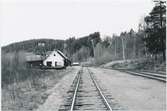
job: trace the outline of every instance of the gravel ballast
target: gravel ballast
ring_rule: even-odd
[[[90,68],[91,70],[95,75],[97,79],[102,88],[107,90],[108,94],[112,95],[114,101],[122,107],[122,108],[119,109],[124,109],[124,111],[166,111],[166,85],[165,83],[150,79],[137,76],[135,76],[125,73],[113,70],[100,68]]]

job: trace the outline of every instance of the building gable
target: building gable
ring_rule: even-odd
[[[64,60],[64,58],[58,53],[56,52],[58,51],[52,51],[50,54],[50,56],[49,54],[45,60],[51,60],[55,61],[55,60],[59,61],[60,60]]]

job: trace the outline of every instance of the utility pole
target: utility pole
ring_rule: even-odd
[[[121,37],[122,43],[123,55],[123,60],[125,60],[125,50],[123,37]]]
[[[133,46],[134,44],[133,48],[134,52],[133,51],[134,55],[134,59],[136,56],[136,37],[134,35],[134,41]]]
[[[117,46],[116,42],[117,42],[115,37],[115,58],[117,56],[117,52],[116,47],[117,49],[116,44]]]
[[[93,38],[91,41],[93,49],[93,55],[95,58],[95,53],[94,48],[95,50],[94,45],[94,43]]]

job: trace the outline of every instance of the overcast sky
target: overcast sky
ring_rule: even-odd
[[[11,43],[31,39],[43,38],[62,39],[66,39],[73,36],[78,37],[82,37],[94,32],[99,31],[103,35],[108,35],[112,36],[113,33],[118,34],[123,31],[128,31],[132,28],[137,31],[138,24],[140,20],[143,16],[148,14],[151,10],[153,6],[152,0],[1,0],[0,7],[1,7],[0,12],[0,37],[1,41],[0,42],[2,46]]]

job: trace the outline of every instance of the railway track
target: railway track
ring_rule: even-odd
[[[99,86],[97,82],[94,77],[93,73],[87,68],[86,69],[85,67],[83,72],[83,67],[79,72],[74,80],[71,88],[68,92],[67,98],[66,102],[62,105],[60,107],[59,111],[83,111],[87,110],[94,111],[112,111],[112,108],[106,98],[103,92]]]
[[[133,75],[140,76],[152,79],[157,80],[162,82],[166,82],[166,75],[164,74],[159,73],[155,73],[147,71],[140,71],[126,70],[119,70],[119,71],[128,73]],[[118,70],[118,69],[117,68],[117,70]]]

